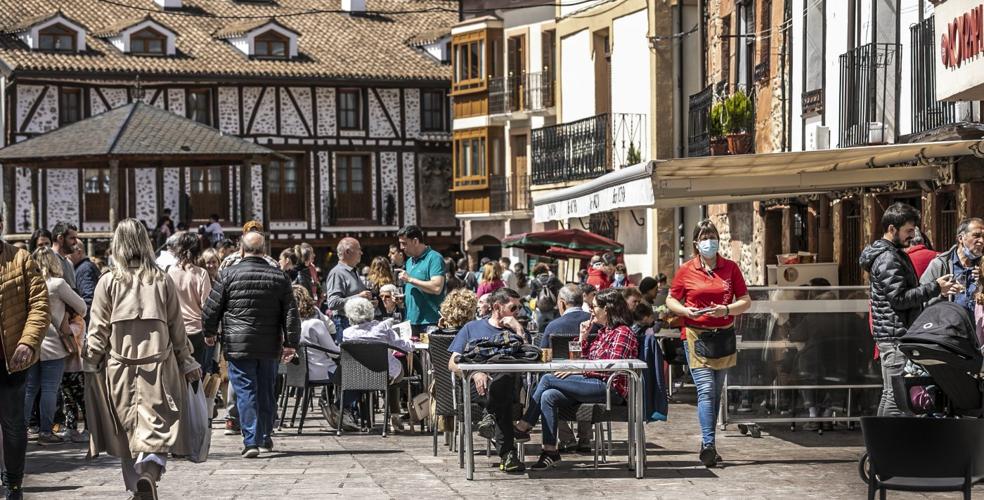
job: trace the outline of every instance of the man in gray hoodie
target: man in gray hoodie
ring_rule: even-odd
[[[929,283],[937,280],[942,276],[953,275],[955,281],[963,287],[962,291],[953,295],[954,301],[966,308],[973,314],[975,303],[973,298],[977,290],[977,284],[981,260],[984,255],[984,220],[975,217],[962,220],[957,229],[957,243],[947,251],[942,253],[932,260],[920,280],[921,284]],[[929,305],[947,299],[941,295],[930,300]]]
[[[920,214],[914,207],[901,203],[895,203],[886,209],[881,221],[884,236],[864,249],[859,260],[861,267],[869,273],[871,306],[872,332],[879,349],[883,382],[883,392],[878,411],[878,416],[897,416],[902,414],[895,403],[892,384],[893,377],[902,375],[906,359],[897,346],[897,339],[903,335],[922,310],[924,304],[933,298],[947,295],[959,286],[948,275],[931,282],[920,285],[911,261],[904,251],[914,237],[916,227],[920,221]]]

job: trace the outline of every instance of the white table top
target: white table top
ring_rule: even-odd
[[[429,350],[429,345],[428,343],[418,342],[413,342],[413,346],[415,350]]]
[[[497,372],[536,372],[577,371],[603,371],[640,370],[646,369],[647,365],[644,361],[637,359],[599,360],[572,360],[563,359],[552,361],[548,363],[461,363],[457,366],[464,372],[479,371],[488,373]]]

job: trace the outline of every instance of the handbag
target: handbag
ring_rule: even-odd
[[[695,351],[698,356],[708,359],[715,359],[727,357],[736,353],[736,335],[734,327],[729,327],[712,330],[693,329],[697,335],[695,341]]]
[[[70,356],[78,356],[81,350],[80,345],[76,338],[75,328],[73,326],[74,318],[78,317],[81,321],[81,317],[69,309],[67,307],[60,323],[56,329],[60,340],[63,346]],[[82,320],[83,325],[82,329],[84,330],[84,320]]]

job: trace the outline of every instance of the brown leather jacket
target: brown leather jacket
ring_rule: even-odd
[[[37,362],[41,343],[44,338],[50,321],[48,290],[37,265],[26,251],[17,248],[0,240],[0,348],[9,372],[10,361],[18,344],[27,344],[35,352],[30,364]]]

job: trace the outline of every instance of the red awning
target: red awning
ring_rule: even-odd
[[[502,243],[504,247],[511,247],[520,248],[529,253],[540,255],[552,255],[551,252],[565,251],[577,253],[575,255],[564,255],[564,257],[580,257],[589,258],[593,255],[608,252],[623,253],[623,245],[611,239],[585,231],[577,229],[566,229],[549,231],[524,233],[507,236]]]

